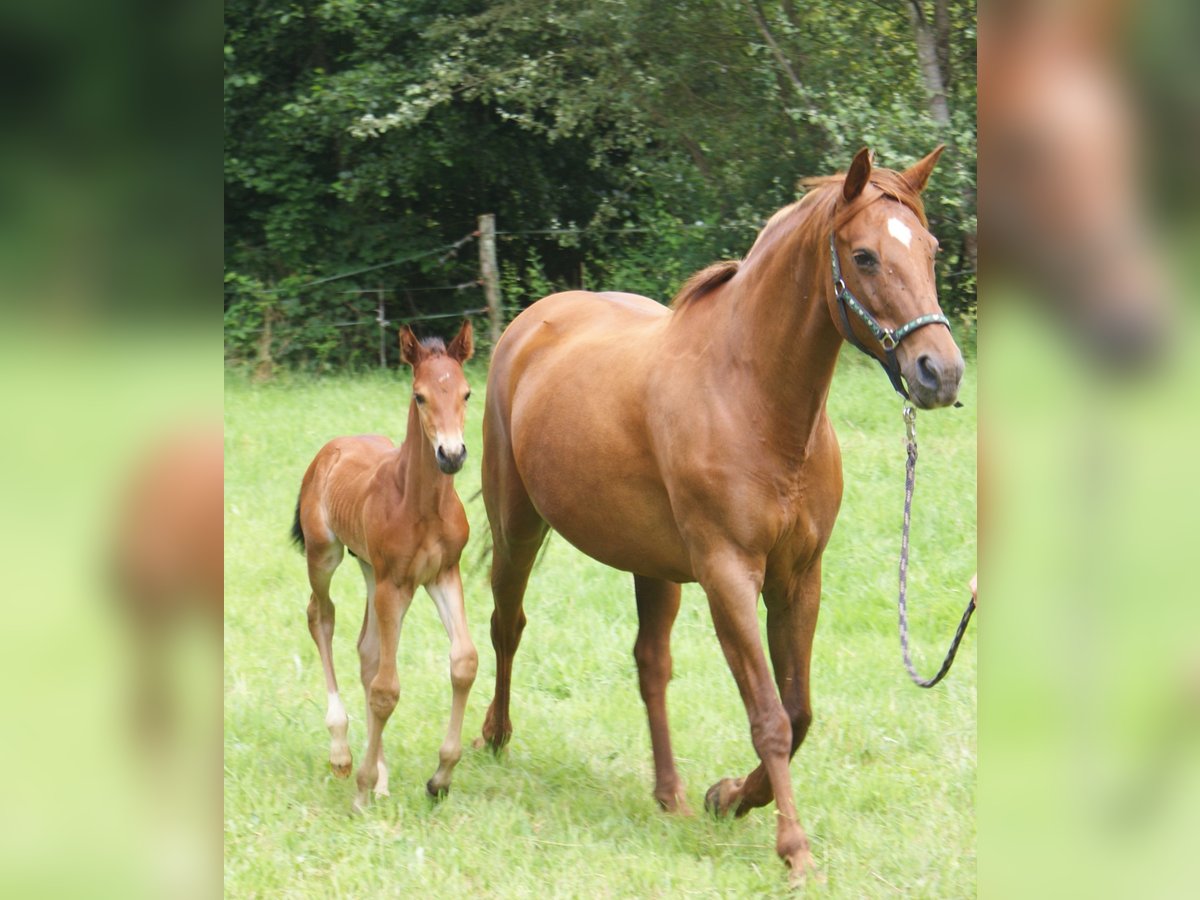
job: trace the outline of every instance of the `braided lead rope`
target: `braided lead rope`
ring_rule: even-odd
[[[908,640],[907,605],[906,595],[912,498],[915,484],[915,469],[917,458],[917,449],[915,425],[915,412],[912,407],[905,406],[904,412],[907,434],[907,457],[901,550],[899,566],[899,593],[898,598],[899,632],[904,664],[911,679],[919,687],[932,688],[949,672],[970,619],[976,607],[974,597],[970,600],[961,619],[949,649],[937,673],[931,679],[922,679],[912,663]]]

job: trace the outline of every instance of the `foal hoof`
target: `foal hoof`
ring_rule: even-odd
[[[426,784],[426,791],[430,798],[436,801],[439,801],[447,796],[449,792],[450,786],[446,785],[440,788],[435,787],[433,780],[431,778]]]
[[[352,760],[342,764],[335,763],[331,761],[329,765],[334,776],[340,779],[345,779],[349,777],[352,769]]]

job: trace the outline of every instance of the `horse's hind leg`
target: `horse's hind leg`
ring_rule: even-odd
[[[369,703],[370,685],[378,671],[380,658],[380,648],[377,615],[375,609],[375,570],[364,560],[360,558],[358,562],[363,575],[366,589],[366,599],[363,622],[357,644],[360,660],[360,674],[364,692],[364,699],[368,701],[366,713],[369,720],[371,713]],[[374,787],[374,793],[378,796],[388,796],[389,780],[382,741],[377,751],[377,764],[378,778]]]
[[[339,541],[321,546],[309,539],[306,550],[309,578],[312,590],[307,612],[310,633],[317,646],[325,677],[327,700],[326,725],[331,735],[330,764],[335,775],[341,778],[347,777],[351,771],[352,759],[347,739],[348,717],[339,695],[332,655],[332,641],[335,623],[334,606],[329,594],[329,587],[334,572],[342,560],[343,548]]]
[[[655,767],[655,798],[664,810],[690,815],[691,810],[686,801],[684,787],[678,776],[671,746],[666,705],[666,689],[672,673],[672,660],[670,650],[670,633],[680,605],[680,585],[634,575],[639,623],[638,637],[634,649],[634,656],[638,669],[641,695],[646,707]]]
[[[427,586],[450,640],[450,665],[452,690],[453,694],[450,720],[445,740],[439,751],[439,767],[426,786],[429,794],[438,798],[449,791],[452,772],[462,755],[461,734],[467,700],[477,672],[478,656],[467,628],[461,578],[459,568],[455,566],[442,573],[438,581]]]
[[[523,609],[523,598],[531,571],[548,531],[548,526],[533,507],[517,472],[510,448],[505,445],[500,453],[494,453],[485,417],[483,484],[493,543],[491,577],[494,608],[491,620],[491,639],[496,655],[496,677],[495,692],[482,728],[482,741],[498,752],[510,739],[512,731],[509,709],[512,664],[526,621]]]

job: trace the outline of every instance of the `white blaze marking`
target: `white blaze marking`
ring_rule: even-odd
[[[911,245],[912,232],[905,224],[895,217],[888,218],[888,232],[908,249]]]
[[[438,382],[441,383],[449,379],[450,376],[448,372],[443,374],[438,378]]]

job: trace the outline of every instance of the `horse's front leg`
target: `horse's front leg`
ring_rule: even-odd
[[[794,754],[804,739],[812,720],[809,671],[813,638],[819,605],[821,576],[819,560],[802,571],[787,573],[781,577],[768,576],[762,592],[767,610],[767,632],[770,655],[780,696],[791,725],[791,743],[789,757]],[[714,787],[706,799],[706,805],[723,813],[731,812],[740,816],[773,800],[772,786],[765,767],[761,764],[743,780],[727,779]]]
[[[762,564],[733,551],[706,558],[699,579],[707,594],[717,636],[736,682],[748,715],[752,741],[776,803],[776,851],[791,870],[793,881],[797,881],[813,868],[808,839],[798,821],[788,768],[793,742],[792,724],[773,683],[761,643],[756,609],[761,583]],[[725,779],[710,788],[705,804],[723,814],[735,809],[745,791],[745,780]]]
[[[412,600],[411,587],[397,585],[386,579],[376,582],[374,599],[378,637],[378,667],[368,686],[368,734],[367,747],[356,778],[358,791],[354,803],[354,811],[361,812],[365,809],[371,792],[379,783],[382,754],[382,732],[398,701],[400,687],[396,665],[396,656],[401,625]]]
[[[434,602],[450,641],[450,671],[453,694],[450,719],[446,737],[439,751],[439,767],[426,786],[429,794],[434,797],[444,796],[449,790],[452,772],[462,755],[461,734],[467,699],[477,673],[478,657],[467,627],[462,585],[459,567],[455,565],[441,573],[437,581],[426,586]]]

